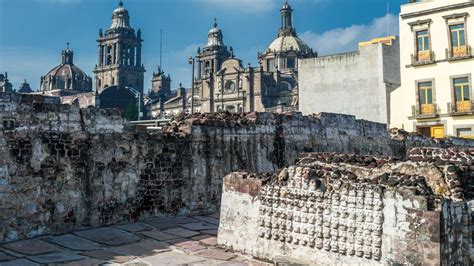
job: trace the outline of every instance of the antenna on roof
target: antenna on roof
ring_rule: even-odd
[[[163,40],[162,42],[163,36],[163,31],[164,30],[160,29],[160,62],[159,66],[162,70],[162,48]]]

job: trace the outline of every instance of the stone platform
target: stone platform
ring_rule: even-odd
[[[0,246],[0,266],[19,265],[94,265],[108,264],[117,265],[271,265],[234,252],[227,251],[217,246],[217,230],[219,223],[219,213],[205,216],[156,218],[139,222],[85,230],[63,235],[39,237],[39,238],[8,243]]]

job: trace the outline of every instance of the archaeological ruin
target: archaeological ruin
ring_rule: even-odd
[[[92,108],[82,109],[73,105],[60,105],[57,99],[42,96],[1,93],[0,98],[0,215],[0,243],[71,232],[83,229],[143,220],[152,217],[214,213],[221,210],[218,243],[223,247],[269,261],[284,257],[320,264],[338,263],[368,265],[377,264],[473,264],[473,172],[474,141],[455,138],[436,140],[398,130],[387,130],[385,125],[357,119],[352,116],[323,113],[316,115],[257,113],[234,114],[226,113],[199,114],[177,117],[161,130],[151,130],[125,120],[118,111]]]

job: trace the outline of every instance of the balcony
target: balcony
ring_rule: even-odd
[[[457,101],[459,102],[452,103],[448,103],[447,106],[448,113],[451,115],[469,115],[474,113],[474,101]]]
[[[420,119],[425,118],[431,118],[435,117],[439,115],[439,108],[437,104],[427,104],[425,105],[413,105],[412,108],[412,118]]]
[[[430,50],[431,51],[421,51],[414,55],[412,53],[411,57],[411,61],[413,66],[417,66],[431,64],[435,63],[435,56],[434,52]]]
[[[446,57],[448,61],[460,60],[464,59],[468,59],[473,57],[472,54],[472,49],[470,45],[466,45],[468,46],[463,46],[451,48],[446,49]]]

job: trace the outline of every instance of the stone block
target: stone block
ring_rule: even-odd
[[[141,232],[141,234],[147,237],[160,241],[165,241],[179,238],[179,237],[175,235],[169,234],[159,231],[143,231],[145,232]]]
[[[28,255],[35,255],[56,251],[57,249],[56,247],[46,242],[42,241],[38,239],[33,239],[31,240],[26,240],[14,242],[2,245],[3,248],[10,250],[14,252],[23,254]]]
[[[80,251],[97,250],[103,247],[99,244],[91,241],[71,234],[66,234],[68,235],[64,235],[49,237],[44,238],[44,240],[70,249]]]
[[[93,258],[86,258],[81,260],[64,263],[61,265],[70,266],[96,266],[105,264],[107,261],[102,260]]]
[[[215,250],[207,249],[205,250],[201,250],[194,254],[197,256],[198,256],[210,259],[217,260],[226,261],[232,259],[236,255],[232,253],[219,250]]]
[[[56,251],[51,253],[50,253],[27,257],[28,259],[38,263],[43,264],[61,263],[80,260],[85,258],[85,257],[77,255],[73,253],[62,251]]]
[[[112,228],[97,228],[99,229],[94,229],[83,231],[75,232],[74,234],[80,237],[85,238],[92,241],[107,245],[112,245],[114,246],[126,244],[138,241],[139,239],[138,237],[130,233],[116,229]]]
[[[201,263],[205,261],[205,259],[195,256],[193,256],[185,254],[178,252],[173,251],[171,252],[167,252],[144,258],[142,260],[147,263],[151,265],[192,265],[197,263]]]
[[[174,228],[168,229],[163,231],[163,232],[181,237],[186,238],[192,237],[201,234],[198,232],[186,229],[180,227],[176,227]]]
[[[179,225],[182,227],[191,230],[195,231],[210,230],[219,228],[216,226],[218,225],[214,225],[202,222],[198,222],[194,223],[190,223]]]
[[[141,241],[130,244],[125,245],[112,248],[109,250],[111,251],[137,257],[141,257],[150,256],[158,253],[165,252],[170,250],[168,245],[164,243],[155,241],[145,240],[141,240]]]
[[[1,263],[1,266],[37,266],[41,265],[39,264],[27,259],[21,258],[22,259],[18,259],[4,262]]]
[[[12,260],[16,258],[16,257],[9,255],[1,251],[0,252],[0,262]]]
[[[115,226],[116,228],[133,233],[138,232],[146,231],[150,231],[154,228],[149,225],[142,223],[131,223],[133,224],[129,224],[119,225]]]
[[[198,241],[202,244],[206,245],[207,246],[217,246],[217,237],[210,235],[201,235],[193,237],[190,239]]]
[[[94,251],[90,251],[82,252],[81,255],[98,259],[110,262],[119,263],[125,263],[135,258],[135,256],[129,256],[123,255],[123,254],[108,250],[98,250]]]

